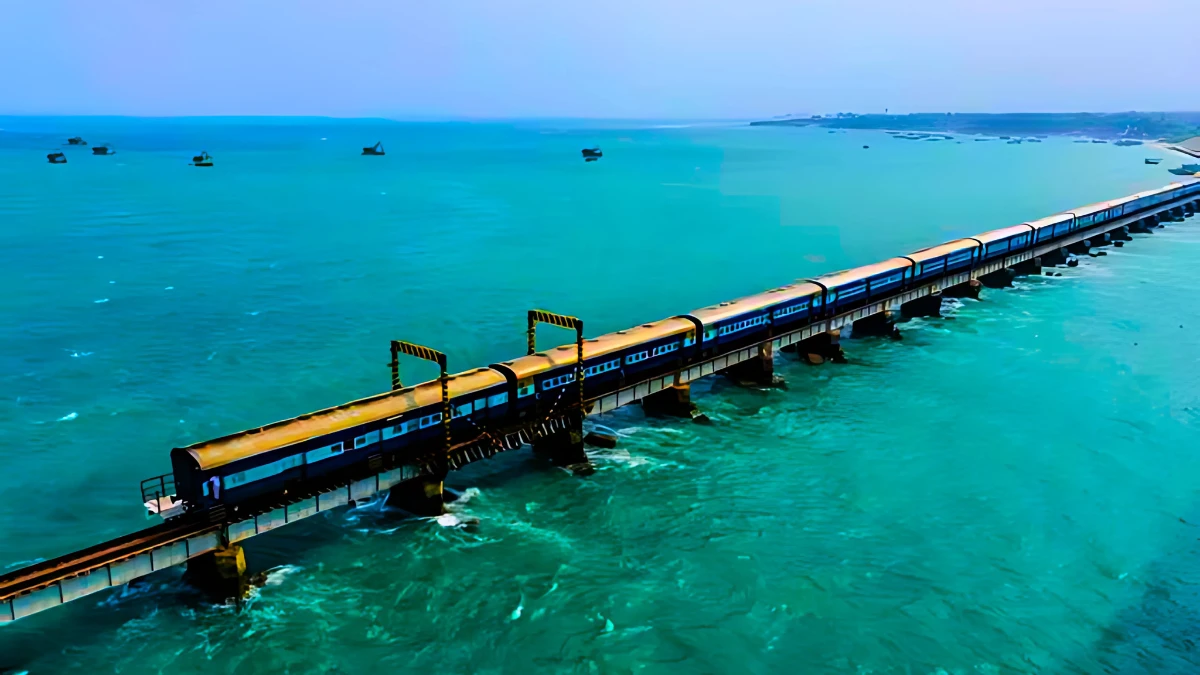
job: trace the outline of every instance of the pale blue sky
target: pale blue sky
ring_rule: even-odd
[[[1200,76],[1194,71],[1195,43],[1185,37],[1200,23],[1200,0],[1067,0],[809,0],[321,0],[12,0],[0,6],[0,114],[250,115],[261,114],[410,117],[549,117],[756,118],[796,112],[952,111],[1200,110]]]

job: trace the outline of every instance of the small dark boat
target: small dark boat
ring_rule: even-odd
[[[111,155],[116,153],[113,151],[107,146],[101,145],[103,146],[96,146],[92,148],[93,155]]]
[[[1098,139],[1094,139],[1090,142],[1092,143],[1099,144],[1105,144],[1109,142],[1106,140]]]
[[[863,149],[869,149],[870,146],[869,145],[865,145],[864,144]]]
[[[1200,164],[1185,164],[1180,167],[1187,171],[1194,173],[1200,172]]]
[[[88,145],[86,141],[80,137],[76,136],[68,139],[67,142],[68,145],[77,146],[84,146]]]
[[[62,164],[67,163],[67,159],[63,152],[54,152],[47,155],[49,163],[54,164]]]
[[[385,155],[385,152],[381,142],[377,142],[373,147],[364,147],[362,150],[362,155],[367,156],[381,156]]]
[[[592,148],[586,148],[581,151],[583,158],[588,159],[594,160],[603,157],[603,153],[599,147],[594,147]]]
[[[1145,164],[1150,165],[1156,165],[1162,162],[1162,158],[1146,158],[1144,161]]]
[[[205,151],[199,155],[192,157],[192,165],[200,167],[209,167],[213,166],[213,161],[211,156]]]

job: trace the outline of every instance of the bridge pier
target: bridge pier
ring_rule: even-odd
[[[248,596],[251,586],[250,578],[247,572],[245,557],[242,547],[237,544],[227,544],[212,551],[188,560],[184,579],[190,584],[214,599],[223,602],[233,598],[239,602]]]
[[[426,474],[394,486],[389,490],[388,503],[412,514],[421,517],[436,517],[445,513],[444,480],[444,475],[430,475]]]
[[[1005,268],[982,276],[978,279],[984,287],[991,288],[1004,288],[1011,287],[1016,274],[1015,270],[1011,268]]]
[[[900,311],[903,318],[927,317],[931,316],[934,317],[940,316],[942,300],[942,296],[941,292],[933,292],[933,293],[910,301],[901,305]]]
[[[1043,254],[1042,259],[1042,263],[1043,267],[1056,267],[1065,264],[1067,260],[1067,255],[1065,249],[1060,248]]]
[[[1129,226],[1123,226],[1114,230],[1113,230],[1108,233],[1112,242],[1130,241],[1132,238],[1129,234]]]
[[[708,417],[698,409],[691,399],[690,392],[690,383],[685,383],[672,386],[643,398],[641,402],[644,411],[647,415],[686,418],[690,418],[697,423],[710,423]]]
[[[811,365],[820,365],[827,361],[838,363],[845,363],[846,361],[840,342],[840,329],[828,332],[820,333],[798,343],[796,351],[800,354],[803,361]]]
[[[567,428],[533,440],[532,447],[535,455],[547,459],[556,466],[567,467],[578,473],[586,472],[591,466],[585,451],[584,434],[581,421],[572,420]]]
[[[886,310],[855,321],[852,326],[851,335],[855,337],[888,337],[894,340],[902,339],[900,332],[896,325],[896,313],[891,310]]]
[[[769,341],[759,345],[756,356],[727,368],[724,372],[727,376],[739,384],[745,386],[770,387],[781,387],[785,384],[783,378],[774,374],[774,352],[773,343]]]
[[[942,293],[944,297],[957,298],[967,298],[978,299],[983,285],[978,279],[972,279],[967,282],[943,289]]]
[[[1070,244],[1066,247],[1068,252],[1077,255],[1084,255],[1088,253],[1091,247],[1091,240],[1084,240]]]
[[[1042,261],[1041,257],[1036,257],[1017,263],[1012,269],[1015,275],[1040,275],[1042,268]]]
[[[1110,245],[1112,238],[1110,234],[1106,232],[1093,235],[1094,236],[1089,237],[1090,247],[1102,247]]]

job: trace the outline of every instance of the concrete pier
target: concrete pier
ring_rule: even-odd
[[[710,420],[697,407],[691,400],[691,383],[672,385],[672,386],[643,398],[641,402],[645,412],[650,415],[684,418],[688,418],[698,423],[706,423]]]
[[[855,337],[887,337],[897,340],[902,338],[896,323],[899,313],[891,310],[886,310],[856,321],[852,324],[851,335]]]
[[[773,343],[766,342],[758,346],[758,354],[753,358],[741,362],[724,371],[728,377],[743,386],[767,387],[781,387],[785,384],[783,378],[774,374],[774,352]]]
[[[1011,268],[1006,268],[982,276],[978,279],[984,287],[991,288],[1004,288],[1011,287],[1013,280],[1017,274],[1015,270]]]
[[[929,294],[905,303],[901,305],[901,318],[932,317],[941,316],[941,307],[943,295],[939,292],[934,292]]]
[[[1041,257],[1036,257],[1017,263],[1011,268],[1015,275],[1040,275],[1042,270],[1043,264]]]
[[[1054,267],[1065,264],[1068,258],[1066,249],[1060,248],[1045,253],[1041,256],[1043,267]]]
[[[389,490],[388,504],[397,507],[417,516],[426,517],[436,517],[445,513],[444,476],[423,475],[396,485]]]
[[[1129,233],[1130,229],[1129,226],[1123,226],[1114,230],[1113,230],[1108,233],[1112,242],[1130,241],[1132,238]]]
[[[952,298],[966,298],[979,299],[983,285],[981,281],[977,279],[971,279],[970,281],[946,288],[942,290],[942,296]]]
[[[801,360],[811,365],[819,365],[829,361],[836,363],[845,363],[846,359],[840,341],[841,335],[839,330],[820,333],[800,342],[797,346],[796,352],[800,355]]]
[[[534,454],[547,459],[557,466],[569,467],[577,471],[585,471],[590,465],[585,449],[584,440],[584,435],[581,422],[574,422],[568,428],[534,440],[532,446]]]
[[[226,601],[232,599],[240,601],[248,595],[251,585],[247,570],[244,552],[241,546],[234,544],[228,544],[210,552],[188,560],[184,577],[187,582],[218,601]]]

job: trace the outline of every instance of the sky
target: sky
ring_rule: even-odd
[[[12,0],[0,4],[0,114],[233,115],[315,115],[412,119],[561,117],[667,119],[753,119],[793,113],[954,111],[958,112],[1200,110],[1200,77],[1188,63],[1197,53],[1187,36],[1200,22],[1200,0],[910,0],[172,0]]]

